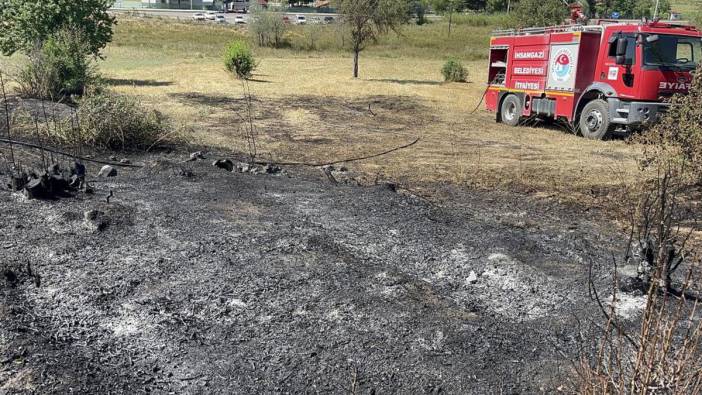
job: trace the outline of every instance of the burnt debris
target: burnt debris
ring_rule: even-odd
[[[20,171],[14,170],[5,178],[3,183],[7,189],[12,191],[23,192],[28,199],[53,199],[73,196],[74,193],[81,190],[89,193],[90,189],[85,182],[85,166],[79,162],[75,162],[70,169],[62,169],[59,164],[52,164],[42,171],[33,170],[29,171]]]

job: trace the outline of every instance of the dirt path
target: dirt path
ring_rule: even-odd
[[[315,174],[263,175],[228,173],[201,161],[193,167],[194,177],[183,177],[170,170],[125,172],[106,183],[97,184],[97,194],[52,202],[32,201],[0,189],[0,257],[5,275],[0,284],[0,391],[75,392],[101,393],[155,391],[237,393],[269,392],[434,393],[520,393],[550,391],[562,385],[579,343],[575,317],[584,320],[596,313],[587,295],[584,241],[601,248],[588,252],[596,262],[606,262],[613,244],[609,228],[564,208],[512,195],[450,190],[452,205],[440,208],[382,186],[364,188],[329,184]],[[88,210],[99,210],[95,222],[83,219]],[[115,194],[108,206],[103,199],[109,187]]]

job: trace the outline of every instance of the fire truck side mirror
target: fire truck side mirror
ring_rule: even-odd
[[[624,37],[619,37],[616,41],[616,64],[621,65],[625,65],[627,62],[626,56],[628,44],[628,40]]]

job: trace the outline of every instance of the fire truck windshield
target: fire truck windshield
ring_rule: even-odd
[[[702,40],[698,37],[667,35],[662,34],[658,35],[648,35],[643,40],[643,50],[644,66],[665,69],[690,70],[694,69],[702,60]]]

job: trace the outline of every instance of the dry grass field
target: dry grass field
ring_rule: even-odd
[[[470,72],[470,83],[443,83],[439,70],[450,48],[426,52],[422,57],[406,54],[399,43],[392,49],[387,42],[410,40],[412,32],[403,37],[388,39],[361,55],[361,79],[351,79],[351,59],[347,54],[327,51],[258,50],[260,64],[254,79],[249,84],[262,156],[282,161],[325,161],[372,153],[419,138],[420,142],[409,149],[351,165],[372,179],[386,178],[417,187],[446,182],[486,187],[508,187],[575,200],[598,198],[637,178],[636,155],[639,148],[621,140],[603,142],[585,140],[556,127],[530,127],[510,128],[494,123],[494,116],[481,108],[475,113],[470,112],[480,101],[485,85],[484,60],[464,60]],[[237,37],[241,33],[231,29],[165,22],[121,20],[114,42],[106,51],[106,59],[99,67],[117,91],[138,95],[192,130],[191,140],[195,143],[243,150],[239,129],[245,110],[243,84],[225,72],[218,55],[227,40]],[[461,33],[476,45],[486,39],[489,28],[468,26],[454,34],[460,51]],[[477,53],[485,48],[467,48],[463,54]],[[200,28],[200,38],[184,42]],[[147,35],[138,40],[140,31]]]

